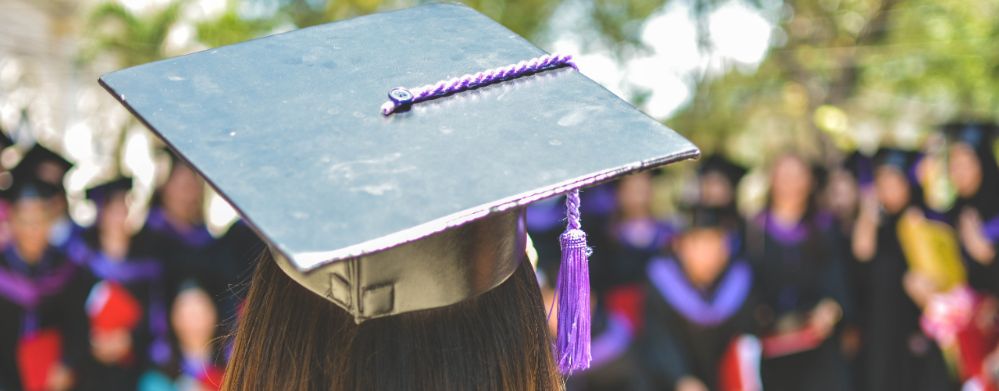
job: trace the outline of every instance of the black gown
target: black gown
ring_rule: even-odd
[[[802,320],[823,298],[832,299],[840,305],[847,318],[851,309],[847,305],[847,288],[841,244],[837,239],[831,219],[822,215],[806,220],[792,227],[782,227],[766,212],[757,217],[747,229],[747,251],[756,273],[761,302],[756,314],[764,329],[764,336],[772,332],[778,319],[797,318]],[[837,336],[833,334],[814,348],[791,354],[764,359],[761,365],[764,389],[771,391],[849,390],[852,382],[845,359],[840,350]]]
[[[212,236],[204,225],[195,225],[184,231],[178,229],[168,221],[164,211],[158,207],[152,207],[150,211],[145,225],[138,235],[148,242],[151,250],[163,264],[165,275],[165,289],[170,304],[184,282],[192,282],[204,288],[216,301],[216,305],[220,306],[227,292],[227,283],[225,279],[228,263],[225,254],[218,241]]]
[[[60,251],[50,247],[39,263],[30,266],[19,255],[11,243],[0,255],[0,318],[0,390],[21,390],[21,381],[18,367],[17,352],[20,341],[32,333],[52,330],[57,332],[61,338],[61,361],[77,374],[86,355],[88,340],[84,303],[87,291],[86,282],[82,272],[77,265],[66,260]]]
[[[81,236],[87,248],[77,251],[86,254],[83,258],[88,271],[88,286],[91,290],[99,282],[113,282],[121,285],[140,303],[143,313],[140,321],[132,331],[132,357],[127,363],[116,365],[107,365],[88,355],[82,374],[78,376],[79,384],[78,390],[132,390],[136,388],[139,377],[148,369],[161,368],[171,361],[170,333],[168,319],[163,266],[155,252],[156,248],[146,232],[131,237],[128,253],[124,259],[114,260],[100,250],[98,229],[89,229]]]
[[[865,300],[861,302],[863,342],[861,376],[863,389],[873,391],[912,390],[955,390],[958,386],[950,380],[942,354],[936,344],[922,333],[919,322],[921,311],[904,290],[903,277],[909,268],[896,232],[899,216],[885,216],[877,232],[877,250],[873,258],[866,263],[866,269],[863,277]]]
[[[722,359],[734,338],[742,335],[755,333],[756,328],[752,313],[756,300],[754,292],[752,271],[747,262],[740,260],[732,262],[708,291],[699,290],[689,283],[679,263],[672,259],[658,258],[650,262],[648,270],[649,284],[646,302],[646,325],[639,344],[653,390],[673,390],[678,380],[685,376],[696,378],[713,390],[718,389]]]

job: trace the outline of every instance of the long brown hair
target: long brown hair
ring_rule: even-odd
[[[345,311],[294,282],[267,255],[259,262],[251,282],[222,389],[231,390],[553,390],[563,387],[551,354],[551,344],[538,284],[528,262],[523,262],[509,279],[496,288],[477,297],[446,307],[369,320],[357,325]]]

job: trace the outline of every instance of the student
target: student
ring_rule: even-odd
[[[563,387],[558,371],[579,372],[589,364],[589,296],[585,238],[579,218],[578,188],[697,155],[696,147],[571,69],[566,57],[550,56],[527,63],[542,52],[491,20],[464,6],[439,4],[369,16],[293,32],[103,75],[102,82],[205,176],[269,245],[251,280],[223,386],[224,390],[467,390],[551,390]],[[558,277],[558,330],[553,350],[537,280],[527,257],[522,207],[538,199],[568,193],[567,232],[561,238],[564,254]],[[455,81],[447,95],[418,95],[397,85],[434,83],[442,77],[520,62],[484,85]],[[512,79],[530,68],[535,76]]]
[[[162,264],[155,253],[156,247],[147,234],[135,234],[128,223],[128,193],[132,186],[132,178],[118,178],[86,190],[86,194],[97,206],[97,222],[83,233],[85,264],[91,279],[87,307],[91,325],[90,338],[91,353],[87,368],[81,376],[81,390],[135,390],[140,374],[151,368],[162,367],[170,360],[169,335],[163,279],[165,275]]]
[[[862,349],[860,381],[865,390],[940,390],[955,389],[957,385],[950,381],[942,354],[936,343],[924,335],[920,327],[921,307],[932,292],[919,292],[909,279],[932,277],[916,275],[924,271],[910,267],[899,236],[899,224],[904,215],[912,213],[913,218],[924,219],[923,194],[915,178],[918,155],[914,152],[882,147],[874,157],[874,198],[865,200],[858,217],[853,236],[853,254],[865,267],[862,277],[864,300],[859,301],[862,323]]]
[[[843,262],[831,219],[817,211],[814,199],[817,180],[812,167],[801,157],[790,153],[778,156],[772,166],[769,196],[766,209],[754,219],[748,229],[746,246],[754,268],[762,304],[755,314],[764,327],[762,339],[764,359],[761,367],[764,390],[846,390],[851,381],[835,335],[837,325],[842,317],[847,289]]]
[[[950,142],[948,150],[948,172],[957,194],[957,199],[946,216],[957,232],[968,269],[969,282],[974,289],[994,295],[999,295],[999,255],[996,249],[999,242],[999,192],[999,170],[993,149],[996,130],[995,124],[983,123],[954,123],[943,126]]]
[[[59,191],[53,186],[29,176],[18,176],[5,194],[11,205],[10,223],[13,241],[7,245],[0,257],[0,388],[34,390],[68,390],[75,384],[74,378],[85,353],[86,335],[84,304],[86,285],[76,264],[68,261],[62,253],[49,244],[49,231],[56,217],[51,204]]]
[[[752,313],[755,308],[752,271],[748,262],[731,254],[727,237],[735,222],[729,219],[727,211],[717,208],[697,207],[689,213],[688,226],[673,242],[671,255],[655,259],[649,264],[647,273],[650,284],[645,335],[642,344],[646,364],[656,390],[729,390],[723,385],[737,379],[723,379],[723,365],[726,354],[744,335],[756,333],[756,328]],[[758,351],[755,358],[756,368],[760,364]],[[758,371],[755,375],[757,385],[759,376]],[[745,389],[755,389],[747,385]]]

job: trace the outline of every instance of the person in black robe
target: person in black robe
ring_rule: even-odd
[[[845,249],[851,248],[854,225],[858,215],[860,195],[871,191],[873,179],[871,158],[859,151],[853,151],[831,169],[821,192],[821,205],[833,218],[836,237],[841,243],[839,247]],[[841,346],[853,372],[857,373],[863,370],[858,356],[861,348],[861,325],[864,314],[860,311],[850,311],[843,320],[841,339]],[[856,308],[865,296],[863,277],[866,273],[865,269],[867,265],[856,261],[850,251],[843,251],[848,290],[847,299],[849,307]]]
[[[999,295],[999,225],[999,169],[993,148],[995,135],[999,130],[995,124],[985,123],[954,123],[943,126],[950,140],[948,151],[948,170],[950,179],[957,193],[957,199],[947,214],[947,219],[955,228],[959,237],[968,273],[970,285],[975,289],[995,296]]]
[[[68,261],[62,253],[48,243],[49,230],[55,218],[51,204],[58,191],[55,187],[30,176],[15,176],[13,185],[5,193],[12,206],[10,223],[13,240],[0,253],[0,390],[37,390],[41,389],[66,390],[72,387],[86,350],[86,316],[84,312],[84,300],[86,296],[86,283],[77,265]]]
[[[147,369],[161,367],[170,361],[169,331],[166,300],[163,284],[163,267],[147,234],[132,235],[127,220],[128,209],[127,196],[132,184],[131,178],[119,178],[87,190],[87,197],[97,205],[98,217],[96,224],[82,234],[85,247],[76,251],[86,254],[83,258],[90,275],[91,297],[100,296],[101,286],[112,285],[123,288],[122,294],[137,303],[140,313],[135,324],[100,331],[91,326],[91,354],[80,380],[80,390],[131,390],[136,388],[139,376]],[[96,314],[91,313],[91,325],[98,324],[95,320]]]
[[[148,215],[139,236],[149,241],[153,252],[162,263],[165,274],[165,287],[169,303],[177,293],[181,283],[189,279],[196,279],[201,282],[212,297],[220,304],[226,295],[225,271],[228,263],[222,250],[217,241],[208,230],[203,219],[203,212],[205,192],[203,180],[188,164],[168,153],[171,158],[171,168],[166,180],[157,190],[153,197]]]
[[[814,198],[817,180],[812,167],[800,156],[786,154],[777,158],[771,172],[771,188],[766,209],[755,218],[747,229],[747,252],[754,269],[762,303],[754,313],[763,328],[762,336],[764,359],[761,365],[764,390],[846,390],[851,383],[850,374],[836,337],[837,326],[844,312],[847,292],[841,245],[836,238],[830,217],[817,211]]]
[[[54,187],[57,193],[52,199],[52,209],[56,217],[50,230],[49,239],[50,244],[65,254],[71,261],[79,263],[83,261],[75,257],[70,248],[79,244],[83,228],[69,216],[64,181],[65,175],[74,165],[64,157],[36,142],[24,155],[14,171],[14,176],[31,176]]]
[[[672,256],[658,257],[649,263],[647,269],[649,291],[647,301],[646,324],[640,345],[653,389],[664,390],[720,390],[733,379],[725,379],[724,359],[740,336],[753,334],[756,328],[752,313],[755,301],[753,291],[753,271],[746,260],[732,255],[726,239],[734,223],[723,208],[697,208],[691,214],[691,226],[674,241]]]
[[[925,300],[925,294],[913,292],[911,282],[908,290],[905,281],[914,277],[899,239],[898,225],[904,214],[915,214],[924,219],[923,195],[915,179],[915,169],[919,156],[913,152],[884,148],[876,154],[874,177],[875,193],[867,195],[854,230],[853,253],[866,267],[862,279],[865,295],[858,310],[863,314],[862,333],[863,342],[860,379],[864,390],[945,390],[958,388],[956,382],[951,381],[940,349],[920,328],[921,304]]]

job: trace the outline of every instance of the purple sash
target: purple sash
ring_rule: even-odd
[[[621,356],[628,348],[632,340],[632,332],[630,324],[624,316],[610,312],[608,319],[608,325],[604,332],[594,338],[591,347],[591,368],[598,367],[611,361]]]
[[[0,295],[27,310],[33,310],[40,302],[43,297],[59,293],[76,271],[76,266],[67,262],[36,278],[30,278],[13,270],[0,268]],[[9,263],[13,261],[10,257],[20,258],[12,248],[8,248],[6,254]]]
[[[90,259],[89,266],[94,275],[102,279],[124,283],[153,280],[159,277],[161,273],[161,267],[159,263],[151,259],[112,260],[102,252],[98,252]]]
[[[999,240],[999,216],[996,216],[989,220],[983,223],[983,234],[995,245]]]
[[[194,226],[184,232],[179,230],[169,222],[165,214],[161,208],[153,208],[148,215],[146,223],[153,231],[169,235],[177,239],[186,245],[193,247],[204,247],[212,242],[213,238],[204,226]]]
[[[649,263],[647,270],[649,279],[663,298],[684,317],[693,322],[707,326],[714,326],[728,319],[738,311],[744,302],[750,291],[752,282],[752,274],[748,265],[742,261],[735,261],[719,283],[714,295],[713,301],[706,301],[698,291],[688,281],[678,263],[671,259],[658,258]]]

